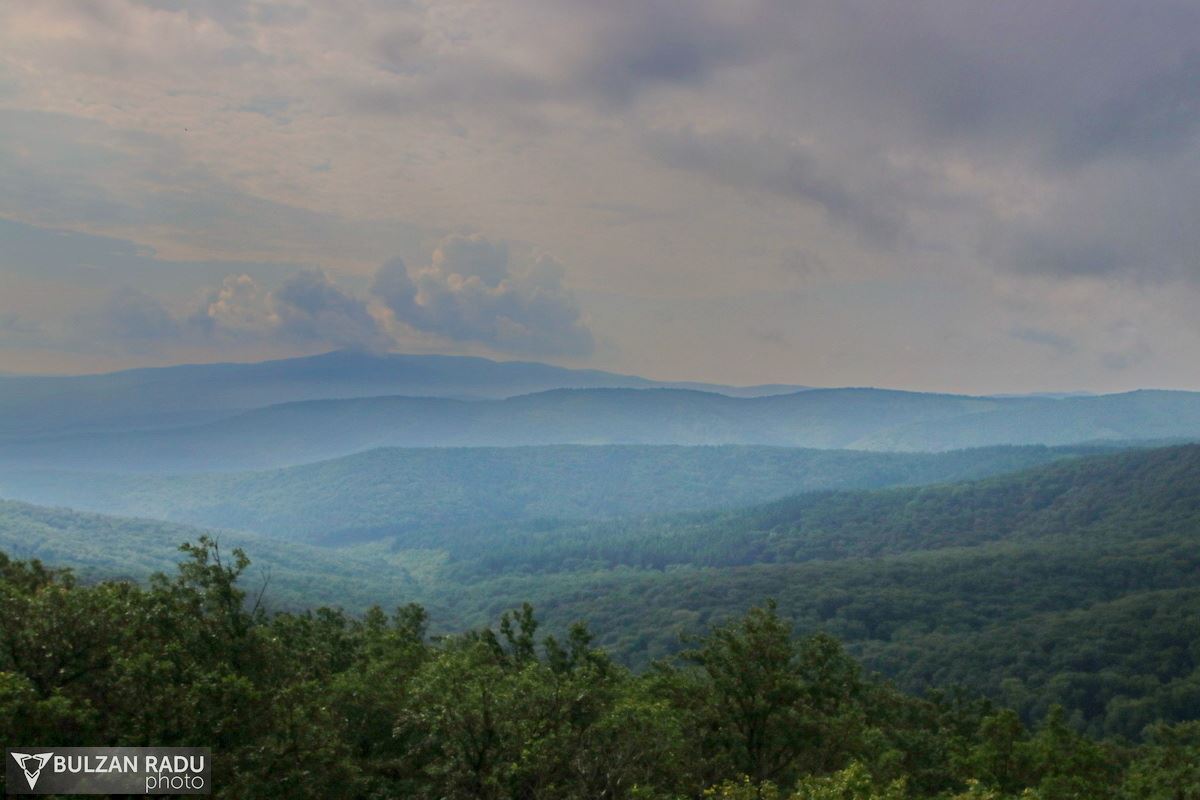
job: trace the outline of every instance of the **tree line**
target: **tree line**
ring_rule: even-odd
[[[1056,707],[1031,726],[1010,710],[956,688],[911,695],[872,675],[827,634],[793,636],[793,626],[770,600],[688,642],[678,655],[634,673],[597,648],[587,627],[577,623],[561,636],[543,635],[530,605],[504,614],[497,625],[451,636],[429,636],[426,611],[412,604],[389,614],[376,607],[359,617],[326,607],[301,613],[266,613],[261,599],[270,586],[241,587],[248,557],[204,538],[185,546],[176,575],[157,575],[144,585],[120,581],[83,584],[68,571],[0,556],[0,737],[13,744],[211,746],[215,754],[214,790],[221,797],[575,799],[859,800],[1024,798],[1028,800],[1200,798],[1200,723],[1150,724],[1140,742],[1086,737]]]

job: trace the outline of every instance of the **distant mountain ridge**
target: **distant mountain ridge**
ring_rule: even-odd
[[[789,394],[744,398],[680,389],[559,389],[498,400],[465,400],[392,396],[294,402],[263,408],[200,425],[153,430],[54,435],[0,443],[0,465],[11,467],[141,472],[225,471],[276,468],[335,458],[379,447],[464,447],[572,444],[707,445],[728,444],[890,451],[940,451],[992,445],[1069,445],[1101,441],[1184,440],[1200,438],[1200,393],[1149,391],[1091,397],[1004,399],[872,389],[814,389]]]
[[[378,354],[350,351],[337,351],[313,356],[251,363],[194,364],[135,369],[103,374],[71,376],[13,376],[0,374],[0,437],[92,430],[144,429],[201,423],[246,410],[289,402],[391,395],[496,399],[560,388],[683,388],[750,397],[803,390],[802,386],[775,385],[739,387],[699,383],[661,381],[598,370],[572,369],[534,362],[499,361],[469,356]]]
[[[1109,395],[973,396],[865,388],[818,389],[786,386],[732,387],[657,382],[641,377],[528,362],[500,362],[465,356],[377,354],[340,351],[316,356],[248,364],[187,365],[75,377],[0,377],[0,467],[131,472],[235,471],[273,469],[341,457],[379,447],[497,447],[575,444],[688,445],[747,445],[888,451],[941,451],[999,445],[1073,445],[1092,442],[1200,439],[1200,393],[1148,390]]]

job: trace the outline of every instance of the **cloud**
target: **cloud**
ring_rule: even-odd
[[[1077,345],[1071,338],[1047,329],[1031,326],[1016,326],[1009,331],[1009,335],[1015,339],[1048,348],[1053,351],[1062,354],[1068,354],[1077,350]]]
[[[0,348],[11,349],[17,349],[29,347],[41,347],[46,341],[46,332],[42,323],[12,311],[0,312]]]
[[[847,226],[872,243],[895,244],[906,231],[905,201],[916,194],[919,176],[907,175],[907,186],[890,170],[876,170],[867,181],[843,164],[833,171],[813,147],[800,142],[788,142],[769,136],[748,137],[736,132],[700,133],[690,128],[678,131],[651,131],[646,139],[651,152],[670,167],[701,172],[731,186],[753,188],[816,205],[834,222]]]
[[[346,342],[591,356],[596,366],[719,380],[920,381],[943,388],[1006,379],[1058,382],[1066,361],[1042,333],[1060,332],[1076,344],[1077,383],[1165,382],[1200,351],[1194,307],[1200,290],[1200,5],[1187,1],[1072,0],[993,3],[721,0],[448,0],[440,3],[220,0],[49,0],[0,4],[0,215],[77,233],[33,240],[0,221],[0,270],[7,270],[0,311],[39,321],[56,301],[61,316],[97,296],[95,333],[144,349],[156,328],[170,347],[207,346],[212,357],[241,357],[262,341],[287,349]],[[1131,365],[1113,380],[1100,355],[1132,352],[1064,288],[1083,285],[1136,322],[1154,363]],[[550,259],[540,265],[500,241],[537,242],[570,263],[570,286]],[[772,348],[755,358],[756,332],[777,329],[807,348]],[[1014,321],[997,308],[1002,292],[1039,298]],[[1150,302],[1129,312],[1130,298],[1142,293],[1178,301],[1167,316]],[[456,230],[486,230],[489,239],[446,240],[432,256],[427,245]],[[298,267],[325,269],[286,289],[282,286]],[[612,356],[593,347],[596,337],[615,342]],[[141,293],[108,297],[122,283]]]
[[[601,4],[581,2],[567,4],[567,12],[577,20],[587,20],[587,35],[571,42],[571,50],[559,53],[559,75],[566,75],[576,92],[591,92],[605,105],[619,105],[631,102],[640,93],[660,85],[692,87],[701,86],[720,68],[755,59],[758,45],[755,34],[761,3],[749,2],[734,10],[712,2],[695,2],[684,5],[660,0],[625,0]]]
[[[47,236],[20,246],[29,260],[53,261],[72,244],[108,238],[113,244],[103,256],[107,263],[144,263],[148,254],[161,253],[175,261],[230,261],[324,265],[343,269],[348,262],[366,268],[377,260],[377,254],[414,246],[428,234],[400,220],[375,221],[302,205],[308,194],[295,191],[277,201],[225,174],[209,162],[188,158],[188,142],[173,141],[168,135],[128,130],[70,114],[0,108],[0,217],[0,236],[19,235],[6,229],[24,223],[56,229],[63,242],[47,244]],[[307,164],[288,162],[310,176],[320,176],[329,153],[323,151],[321,157]],[[191,120],[179,124],[197,126],[190,134],[207,135]],[[117,248],[134,250],[132,254],[118,253]],[[12,260],[0,252],[0,262]],[[238,171],[243,176],[255,170]]]
[[[279,324],[279,317],[272,309],[270,296],[248,274],[225,276],[220,287],[212,291],[193,317],[208,329],[233,332],[261,333]]]
[[[1140,326],[1136,323],[1129,320],[1119,320],[1105,327],[1106,345],[1100,356],[1100,362],[1106,368],[1113,371],[1124,371],[1146,362],[1153,356],[1154,350]]]
[[[137,352],[153,351],[178,340],[182,334],[181,324],[158,300],[132,287],[122,286],[115,289],[93,310],[82,315],[78,321],[76,332],[91,342],[105,342]]]
[[[263,344],[305,350],[321,347],[385,350],[395,342],[369,312],[365,301],[341,290],[322,271],[306,270],[295,273],[273,291],[266,291],[248,275],[227,275],[218,288],[211,289],[190,313],[178,313],[154,296],[129,285],[118,286],[93,308],[86,308],[64,320],[44,320],[35,331],[43,344],[83,352],[134,353],[167,353],[178,348],[225,346],[232,344]],[[26,321],[24,333],[31,332]]]
[[[229,272],[185,301],[177,296],[166,302],[153,277],[177,267],[118,240],[84,236],[55,236],[46,231],[14,225],[14,244],[47,236],[57,246],[26,262],[16,250],[17,262],[42,273],[41,264],[59,269],[61,280],[76,282],[101,268],[104,272],[96,286],[115,282],[117,286],[68,315],[35,320],[15,307],[0,310],[0,329],[9,345],[48,346],[75,352],[166,354],[174,350],[258,345],[296,352],[325,347],[385,350],[433,343],[447,350],[478,343],[496,352],[554,355],[590,354],[595,343],[580,309],[565,283],[563,267],[547,255],[537,255],[522,267],[512,265],[507,244],[476,235],[445,237],[432,252],[427,265],[412,275],[401,258],[390,260],[377,269],[366,297],[342,287],[322,269],[294,269],[272,288],[255,275]],[[125,258],[135,266],[119,269]]]
[[[286,114],[293,101],[290,97],[256,96],[237,108],[239,112],[256,114],[285,123],[289,121]]]
[[[500,350],[532,354],[585,355],[593,351],[594,340],[571,293],[565,288],[563,267],[547,255],[539,255],[528,269],[512,270],[507,247],[478,236],[454,236],[446,237],[433,252],[430,264],[412,274],[401,259],[386,262],[376,273],[371,290],[392,311],[397,320],[417,330],[439,335],[454,341],[478,342]]]
[[[366,302],[341,291],[322,271],[303,271],[292,277],[271,295],[271,308],[278,321],[278,335],[299,341],[326,342],[336,346],[375,349],[386,349],[393,342],[369,311]]]
[[[1099,101],[1085,113],[1077,115],[1067,123],[1051,150],[1052,158],[1068,166],[1081,165],[1109,156],[1130,156],[1149,158],[1177,154],[1193,144],[1200,121],[1200,53],[1192,51],[1182,54],[1177,61],[1148,74],[1139,75],[1127,88]]]
[[[966,4],[945,0],[918,0],[903,7],[820,1],[751,0],[734,9],[720,2],[521,0],[459,4],[197,2],[105,2],[16,4],[0,19],[0,45],[40,70],[13,72],[18,99],[8,107],[46,106],[9,113],[15,148],[37,156],[0,160],[11,209],[57,224],[140,227],[195,251],[237,247],[234,257],[263,259],[307,249],[327,264],[353,250],[358,269],[368,264],[361,220],[429,214],[434,232],[453,229],[442,210],[400,205],[381,210],[353,196],[403,198],[453,194],[447,204],[478,204],[463,221],[491,230],[487,217],[552,201],[580,219],[587,203],[626,199],[587,197],[579,170],[641,178],[635,147],[669,170],[652,178],[661,201],[646,212],[676,211],[675,197],[693,216],[710,201],[671,173],[696,172],[736,191],[759,190],[803,203],[873,247],[906,253],[937,250],[1007,270],[1137,277],[1180,273],[1179,265],[1157,266],[1191,250],[1192,241],[1143,265],[1133,257],[1172,232],[1137,212],[1142,199],[1093,174],[1128,165],[1135,185],[1155,183],[1190,210],[1200,197],[1193,180],[1200,116],[1200,8],[1171,0],[1144,9],[1116,0]],[[136,116],[154,121],[128,142],[110,127]],[[503,168],[533,137],[546,146],[515,171]],[[746,214],[734,234],[756,239],[761,222]],[[1086,215],[1117,236],[1098,236],[1074,218]],[[513,231],[513,237],[547,242],[543,231]],[[346,133],[379,160],[347,149]],[[80,96],[104,97],[107,103],[79,107]],[[449,187],[458,163],[468,176]],[[141,108],[114,117],[103,108]],[[693,264],[664,266],[682,275]]]
[[[1094,164],[1022,212],[987,222],[979,251],[994,264],[1009,270],[1064,279],[1091,278],[1128,281],[1200,281],[1200,232],[1194,222],[1200,215],[1200,179],[1185,159],[1169,158],[1163,163],[1146,164],[1123,162]]]

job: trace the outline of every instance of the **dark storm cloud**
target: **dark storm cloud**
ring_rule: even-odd
[[[938,1],[899,4],[759,2],[743,21],[723,26],[660,24],[658,5],[626,10],[627,28],[598,28],[589,80],[570,89],[583,104],[599,85],[601,95],[625,99],[665,79],[718,91],[716,78],[725,66],[748,67],[756,77],[743,97],[729,95],[729,119],[706,125],[653,126],[641,138],[650,154],[668,166],[701,173],[730,186],[755,189],[819,206],[834,223],[848,226],[872,244],[898,248],[919,239],[934,249],[958,247],[1003,269],[1069,277],[1085,275],[1146,280],[1198,275],[1195,237],[1185,232],[1200,202],[1198,134],[1200,127],[1200,7],[1193,3],[1031,2],[972,4]],[[950,175],[948,165],[965,165],[982,179],[977,185]],[[986,181],[997,178],[1029,189],[1000,193]]]
[[[752,62],[760,56],[763,3],[749,2],[735,8],[707,0],[685,4],[655,0],[606,2],[533,0],[512,6],[512,16],[520,22],[530,52],[539,57],[514,61],[466,48],[427,50],[424,32],[411,24],[375,33],[366,47],[374,62],[399,80],[339,83],[345,106],[359,113],[409,115],[420,113],[485,112],[529,124],[536,109],[545,105],[582,104],[607,113],[624,109],[643,93],[656,87],[701,88],[719,68]]]
[[[98,4],[0,4],[0,42],[11,58],[0,64],[0,216],[133,239],[194,264],[172,271],[143,249],[71,239],[50,246],[65,259],[0,247],[0,266],[18,275],[0,312],[24,316],[43,276],[68,309],[86,293],[124,283],[140,292],[104,300],[110,335],[135,343],[154,333],[173,341],[245,342],[373,342],[597,357],[591,326],[613,341],[626,370],[812,370],[853,380],[953,374],[953,379],[992,381],[972,347],[1057,378],[1068,349],[1096,376],[1149,352],[1164,375],[1200,342],[1196,335],[1165,348],[1163,330],[1187,326],[1200,269],[1200,6],[1194,2],[869,0],[694,0],[474,0],[442,3],[116,0]],[[759,332],[778,329],[790,341],[851,342],[837,359],[830,343],[804,352],[804,367],[780,356],[741,360]],[[555,264],[506,253],[501,237],[544,245],[569,256],[586,316]],[[733,334],[721,339],[708,313],[653,316],[669,304],[745,295],[756,299],[720,310]],[[445,241],[436,257],[424,257],[426,243],[462,228],[490,231],[492,241]],[[821,304],[795,314],[779,290],[802,285]],[[288,284],[267,264],[328,267]],[[405,258],[382,266],[368,295],[364,271],[393,252]],[[1105,328],[1117,316],[1137,324],[1126,331]],[[937,330],[963,331],[950,345]],[[945,355],[930,367],[919,353]]]
[[[1133,186],[1159,181],[1162,193],[1189,209],[1194,203],[1200,92],[1200,5],[1177,2],[1142,4],[1106,0],[970,4],[947,0],[886,4],[831,0],[807,3],[761,0],[738,4],[616,0],[612,3],[523,1],[504,6],[502,25],[464,31],[439,29],[420,8],[364,4],[345,19],[372,70],[328,74],[321,88],[350,114],[433,115],[468,136],[492,123],[554,140],[558,109],[575,108],[616,124],[663,164],[705,175],[728,186],[765,192],[813,205],[875,246],[906,247],[915,242],[1015,270],[1047,274],[1153,277],[1194,273],[1182,259],[1185,249],[1161,246],[1162,224],[1137,227],[1139,197],[1093,175],[1121,162],[1134,164]],[[170,176],[176,184],[210,183],[200,192],[162,192],[142,208],[123,208],[116,197],[67,196],[47,199],[48,206],[91,205],[91,219],[154,221],[219,220],[233,237],[283,245],[277,232],[305,214],[240,197],[205,176]],[[218,24],[232,39],[211,46],[229,49],[254,44],[256,27],[299,25],[307,16],[285,5],[244,2],[193,4],[188,11]],[[284,94],[259,93],[237,108],[277,115],[285,112]],[[987,183],[998,179],[1028,186],[1028,208],[1010,214],[1014,199]],[[66,185],[12,169],[24,196],[37,198],[37,187]],[[326,227],[324,239],[336,238],[333,223],[311,213],[304,227]],[[1098,228],[1112,235],[1092,237],[1081,219],[1101,211]],[[949,173],[963,165],[982,178],[977,185]],[[1096,189],[1116,194],[1098,208]],[[259,223],[250,231],[237,230],[238,219]],[[121,17],[95,22],[112,30]],[[193,58],[224,58],[205,49]],[[370,24],[385,9],[387,24]],[[182,8],[164,0],[154,8]]]
[[[964,158],[995,174],[1018,177],[1030,187],[1028,196],[1007,199],[1033,204],[1029,211],[997,214],[985,188],[976,211],[979,252],[1003,268],[1066,277],[1085,275],[1141,279],[1200,277],[1195,254],[1200,240],[1191,232],[1200,204],[1197,133],[1200,116],[1200,7],[1193,3],[1056,2],[991,4],[923,3],[854,15],[854,4],[845,4],[829,43],[820,53],[842,46],[847,58],[831,57],[811,80],[831,92],[829,135],[876,142],[879,152],[908,149],[935,159]],[[872,203],[887,208],[899,200],[916,209],[884,182],[872,195]],[[853,169],[845,159],[828,165],[835,175]],[[874,165],[882,173],[888,165],[882,157]],[[841,78],[829,73],[845,66]]]
[[[905,230],[903,200],[915,187],[900,190],[894,176],[882,170],[871,176],[873,183],[857,186],[853,170],[834,171],[816,154],[803,144],[783,142],[769,137],[747,138],[732,134],[700,134],[693,130],[674,131],[654,131],[647,136],[648,147],[663,163],[676,168],[699,171],[732,186],[753,187],[814,204],[822,209],[831,221],[848,226],[871,242],[895,244]],[[884,184],[892,184],[892,191],[884,191]]]
[[[910,139],[931,146],[957,147],[1079,163],[1089,154],[1148,151],[1144,134],[1151,131],[1162,145],[1188,134],[1194,115],[1177,106],[1193,103],[1198,88],[1188,78],[1194,73],[1200,10],[1194,3],[1136,4],[1111,0],[974,4],[942,1],[881,5],[850,2],[817,3],[789,13],[776,6],[771,25],[798,35],[795,58],[785,60],[787,73],[795,82],[798,99],[823,99],[819,111],[859,122],[859,133],[883,142]]]
[[[575,3],[574,13],[594,14],[590,48],[584,49],[567,74],[578,89],[593,93],[603,102],[617,104],[629,103],[641,90],[661,84],[699,87],[717,68],[754,59],[758,43],[755,36],[756,3],[747,3],[734,14],[711,3],[640,2],[621,0],[603,4]]]
[[[1083,164],[1104,157],[1126,155],[1145,159],[1178,154],[1194,144],[1200,117],[1200,51],[1182,52],[1172,64],[1141,78],[1134,85],[1103,100],[1066,123],[1052,154],[1060,162],[1067,165]]]

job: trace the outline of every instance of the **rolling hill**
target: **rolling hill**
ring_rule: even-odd
[[[809,493],[742,510],[611,521],[500,524],[402,533],[381,541],[334,549],[231,533],[221,535],[227,544],[242,544],[274,577],[270,588],[286,606],[334,601],[356,609],[372,601],[426,603],[442,631],[487,623],[522,601],[532,601],[553,631],[575,620],[587,620],[604,645],[635,666],[679,648],[678,635],[730,617],[772,596],[803,633],[823,629],[846,641],[856,655],[909,690],[953,683],[993,696],[1033,717],[1059,702],[1078,725],[1094,733],[1137,736],[1148,721],[1192,719],[1200,710],[1200,547],[1200,446],[1191,445],[1069,459],[978,481],[912,488]],[[0,551],[88,569],[89,575],[129,575],[170,563],[177,540],[197,537],[195,528],[6,503],[0,505]]]
[[[225,551],[241,546],[254,558],[248,589],[256,591],[268,580],[266,599],[269,607],[299,609],[324,604],[363,609],[372,604],[395,605],[413,596],[417,590],[413,574],[438,558],[415,553],[407,560],[385,552],[331,550],[233,531],[210,531],[154,520],[108,516],[0,500],[0,551],[16,559],[38,559],[48,564],[73,568],[83,579],[120,578],[142,581],[155,572],[173,573],[180,543],[197,541],[204,534],[215,536]]]
[[[157,476],[8,469],[0,472],[0,497],[119,515],[149,517],[198,525],[231,528],[308,541],[341,542],[378,538],[408,531],[536,519],[595,519],[746,506],[805,491],[913,485],[963,480],[1024,468],[1059,458],[1096,452],[1098,448],[999,447],[934,454],[815,450],[752,446],[593,446],[557,445],[541,447],[380,449],[323,462],[262,472]]]
[[[910,690],[954,683],[994,697],[1035,718],[1057,702],[1093,733],[1135,736],[1154,719],[1184,720],[1200,712],[1200,552],[1200,446],[1185,446],[1069,460],[976,482],[884,491],[811,493],[739,512],[680,515],[655,520],[518,530],[510,526],[470,531],[436,543],[448,555],[435,596],[451,597],[459,619],[476,624],[519,602],[529,600],[555,625],[586,618],[597,631],[619,631],[601,640],[636,665],[675,651],[680,636],[774,597],[802,631],[825,630],[848,642],[854,653]],[[417,537],[398,537],[396,550],[434,545]]]

